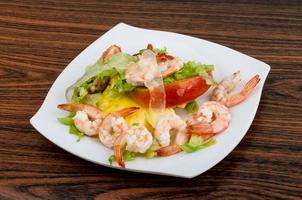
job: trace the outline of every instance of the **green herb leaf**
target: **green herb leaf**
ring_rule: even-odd
[[[140,124],[136,122],[131,125],[133,126],[139,126]]]
[[[195,101],[191,101],[193,102],[189,102],[186,106],[185,109],[190,113],[196,113],[198,111],[199,107],[198,103]]]

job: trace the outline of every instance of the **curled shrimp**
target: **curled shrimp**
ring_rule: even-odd
[[[101,123],[103,119],[103,115],[101,111],[97,108],[89,105],[83,104],[75,104],[72,103],[68,104],[62,104],[58,105],[58,108],[63,110],[72,112],[76,112],[76,114],[73,118],[74,123],[77,128],[83,133],[89,136],[92,136],[97,135],[97,130]]]
[[[125,132],[128,128],[128,126],[124,118],[125,117],[137,111],[139,109],[136,107],[129,107],[131,108],[126,108],[116,112],[113,112],[106,116],[99,127],[97,131],[100,140],[106,147],[111,148],[112,148],[115,141],[118,137],[121,134],[125,133]]]
[[[245,86],[239,93],[235,94],[230,94],[241,80],[240,75],[240,71],[238,71],[222,80],[213,92],[211,98],[212,101],[217,101],[223,104],[228,107],[231,107],[236,105],[240,103],[246,99],[257,85],[260,80],[259,75],[256,75],[247,82]]]
[[[202,104],[198,112],[191,117],[187,122],[187,128],[188,134],[191,134],[198,135],[202,136],[204,140],[207,140],[213,136],[225,130],[229,125],[231,119],[231,115],[228,108],[218,102],[214,101],[209,101]]]
[[[186,123],[178,116],[174,114],[169,114],[161,117],[157,123],[155,129],[154,135],[157,140],[162,148],[161,147],[158,151],[157,149],[157,155],[160,156],[168,156],[176,153],[180,151],[182,151],[181,150],[180,146],[188,141],[188,136],[186,132]]]
[[[143,126],[133,126],[128,129],[127,129],[125,133],[119,136],[114,144],[114,154],[117,162],[121,167],[125,168],[125,164],[123,158],[123,150],[126,145],[126,150],[130,151],[131,152],[141,153],[145,153],[150,146],[151,146],[153,142],[153,138],[151,133]]]
[[[163,62],[158,63],[157,58],[155,53],[150,50],[145,50],[139,58],[139,62],[132,62],[127,65],[126,73],[125,77],[127,82],[133,85],[142,85],[146,82],[150,81],[161,76],[164,77],[169,75],[175,72],[181,68],[182,66],[183,68],[183,62],[178,58],[174,58],[171,60],[167,60]]]
[[[177,58],[172,58],[174,59],[169,59],[165,61],[160,63],[159,65],[161,72],[162,77],[165,77],[170,75],[179,70],[183,67],[183,61],[181,59]]]

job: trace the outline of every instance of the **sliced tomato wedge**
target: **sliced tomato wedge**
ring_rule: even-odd
[[[206,81],[199,76],[189,78],[172,83],[164,85],[165,89],[166,97],[166,107],[174,107],[191,101],[195,99],[205,93],[210,87],[211,86],[206,83]],[[130,93],[136,102],[145,107],[149,107],[150,94],[148,90],[139,88]]]

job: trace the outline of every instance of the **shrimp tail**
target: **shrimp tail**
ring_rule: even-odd
[[[125,168],[125,163],[123,159],[123,153],[122,146],[120,145],[115,145],[114,148],[114,153],[116,160],[116,161],[118,164],[119,165],[123,168]]]
[[[103,116],[102,112],[97,108],[93,106],[85,104],[69,103],[65,104],[60,104],[56,107],[62,110],[68,111],[70,112],[81,111],[85,111],[88,115],[89,117],[96,118],[102,118]]]
[[[115,154],[116,161],[118,164],[119,165],[123,168],[125,168],[125,163],[123,159],[123,149],[126,143],[126,134],[121,134],[116,140],[113,147],[114,151],[114,156]]]
[[[177,153],[181,151],[182,151],[182,150],[179,145],[168,145],[170,146],[163,147],[159,149],[156,151],[158,156],[169,156]]]
[[[214,132],[212,125],[207,123],[194,123],[196,124],[188,125],[187,128],[187,133],[190,134],[202,135],[205,134],[210,134]]]
[[[69,111],[69,112],[81,110],[83,109],[83,104],[77,104],[72,103],[68,104],[60,104],[56,107],[62,110]]]
[[[134,113],[138,111],[139,109],[139,107],[128,107],[130,108],[125,108],[121,110],[114,112],[115,115],[121,116],[125,117]]]
[[[253,78],[248,81],[242,91],[239,93],[230,97],[229,98],[226,103],[227,108],[228,107],[231,107],[236,105],[240,103],[246,99],[257,85],[259,83],[260,79],[259,75],[255,75]]]
[[[175,67],[171,67],[161,73],[162,77],[166,77],[172,74],[179,69]]]

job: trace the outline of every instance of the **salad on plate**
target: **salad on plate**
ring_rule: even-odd
[[[115,161],[119,166],[125,168],[125,161],[132,161],[138,156],[142,156],[148,159],[158,156],[169,156],[183,151],[191,153],[215,144],[214,136],[228,128],[231,121],[230,107],[237,105],[246,99],[257,85],[260,80],[259,75],[252,77],[246,84],[243,89],[236,93],[233,91],[240,81],[240,71],[235,72],[218,83],[213,78],[214,66],[196,61],[184,61],[180,58],[169,54],[166,48],[154,48],[152,44],[148,44],[146,48],[140,50],[133,55],[123,52],[119,46],[115,45],[110,46],[101,56],[94,65],[88,66],[83,76],[65,91],[68,103],[58,105],[58,108],[70,112],[67,116],[58,118],[59,122],[69,127],[69,132],[77,136],[79,141],[83,136],[95,137],[105,146],[113,150],[112,155],[108,155],[108,160],[112,165]],[[210,87],[214,87],[209,100],[199,105],[195,99],[204,94]],[[186,110],[190,115],[185,119],[175,113],[176,108]]]

